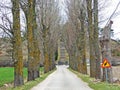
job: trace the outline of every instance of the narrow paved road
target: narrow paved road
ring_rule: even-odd
[[[94,90],[92,89],[89,87],[88,87],[87,83],[84,82],[80,79],[74,74],[67,69],[67,66],[63,66],[65,65],[61,66],[57,66],[57,70],[55,72],[48,76],[48,78],[47,78],[42,82],[36,86],[31,89],[32,90]]]

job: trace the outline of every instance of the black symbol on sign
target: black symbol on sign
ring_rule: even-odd
[[[107,65],[107,61],[104,65],[106,66]]]

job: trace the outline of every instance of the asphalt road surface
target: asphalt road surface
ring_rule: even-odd
[[[88,84],[84,82],[80,79],[73,73],[68,70],[67,68],[68,66],[63,65],[61,66],[57,66],[57,70],[51,74],[42,82],[36,86],[31,89],[32,90],[94,90],[92,89],[87,85]]]

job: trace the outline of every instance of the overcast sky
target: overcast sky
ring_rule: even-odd
[[[101,10],[101,12],[104,17],[104,19],[103,20],[110,17],[111,15],[114,11],[117,5],[120,1],[120,0],[102,0],[104,2],[106,3],[105,8],[104,7],[102,12]],[[116,12],[119,12],[119,15],[116,16],[116,15],[113,16],[111,20],[113,21],[112,29],[114,30],[114,38],[116,39],[120,39],[120,4]],[[63,6],[64,0],[59,0],[60,2],[60,4],[62,8],[61,9],[62,13],[61,14],[64,19],[65,19],[66,15],[64,10],[65,8],[64,4]],[[107,19],[104,23],[100,24],[100,27],[103,28],[105,27],[107,21]],[[98,0],[100,1],[101,1],[101,0]]]
[[[116,16],[116,15],[113,16],[111,20],[113,21],[112,29],[114,30],[114,38],[116,39],[120,39],[120,4],[116,12],[119,12],[119,15]],[[108,17],[109,18],[114,11],[117,5],[120,1],[120,0],[109,0],[109,4],[108,2],[109,6],[108,4],[106,8],[103,12],[104,16],[107,18]],[[101,25],[99,26],[104,27],[105,26],[106,22]],[[105,0],[105,1],[106,1],[107,0]]]
[[[102,0],[103,1],[107,2],[105,1],[109,2],[108,1],[110,2],[106,4],[108,4],[106,7],[106,9],[103,9],[102,13],[105,18],[109,18],[111,14],[112,14],[115,9],[117,5],[120,1],[120,0]],[[112,20],[113,22],[112,29],[114,29],[114,35],[115,33],[114,38],[118,39],[116,38],[119,38],[120,40],[120,12],[119,13],[119,15],[117,16],[113,16]],[[62,10],[61,14],[63,18],[64,16],[64,20],[66,17],[65,10],[64,12],[65,6],[63,4],[64,0],[59,0],[60,4],[61,7],[62,5],[61,12]],[[105,26],[106,22],[104,23],[103,23],[99,26],[102,28]],[[119,11],[120,11],[120,6],[120,4],[117,11],[118,12]],[[8,1],[7,2],[11,0],[4,0],[5,2]],[[0,3],[4,1],[2,0],[0,0]],[[101,0],[100,0],[100,1],[101,1]]]
[[[112,19],[113,21],[113,26],[112,27],[114,30],[115,36],[114,34],[115,38],[119,38],[120,40],[120,12],[119,13],[119,15]],[[113,7],[117,5],[118,3],[119,1],[120,3],[120,0],[113,0],[111,1],[115,3],[112,3],[112,5]],[[118,10],[116,11],[120,11],[120,6],[119,4]]]

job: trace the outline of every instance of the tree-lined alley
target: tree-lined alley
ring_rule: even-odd
[[[90,77],[111,83],[113,82],[112,79],[112,69],[110,68],[105,69],[105,68],[101,69],[101,64],[106,57],[110,63],[111,65],[111,48],[110,44],[111,36],[111,30],[112,32],[111,25],[114,23],[110,20],[108,20],[108,22],[105,27],[106,28],[101,29],[99,26],[100,21],[99,18],[99,14],[104,5],[104,0],[103,2],[98,0],[64,0],[64,3],[66,16],[65,20],[63,20],[63,16],[61,16],[63,12],[61,12],[61,8],[59,0],[10,0],[10,2],[5,4],[0,4],[1,9],[0,12],[0,29],[2,30],[2,34],[6,33],[5,34],[5,37],[1,37],[7,39],[11,42],[12,46],[12,51],[11,49],[12,55],[12,59],[14,63],[14,86],[16,87],[24,84],[23,71],[24,66],[24,62],[27,62],[27,66],[26,64],[28,74],[27,81],[32,81],[40,77],[40,73],[39,70],[40,66],[44,66],[44,73],[46,73],[54,69],[58,61],[58,41],[60,41],[64,42],[69,58],[69,67],[83,74],[88,74],[88,69],[87,69],[89,66],[86,64],[90,64],[90,73]],[[25,51],[23,48],[23,44],[25,41],[27,45],[26,49],[27,53],[27,61],[24,61],[23,57],[24,57],[23,51],[24,52]]]

